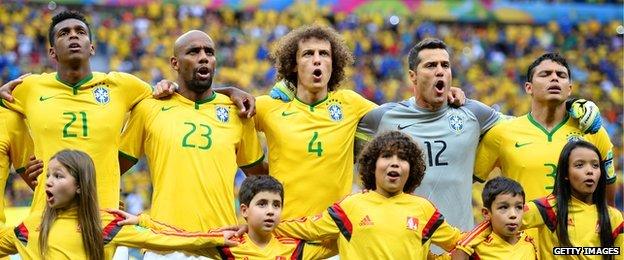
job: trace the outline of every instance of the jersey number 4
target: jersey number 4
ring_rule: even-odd
[[[318,140],[318,132],[315,131],[309,143],[308,144],[308,152],[311,153],[317,153],[315,154],[319,157],[321,156],[323,151],[322,144],[320,140]]]

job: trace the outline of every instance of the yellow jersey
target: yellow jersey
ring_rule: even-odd
[[[192,233],[177,231],[163,231],[137,226],[117,226],[118,222],[124,220],[124,216],[101,212],[105,259],[112,259],[116,246],[124,246],[166,251],[167,250],[178,250],[191,251],[198,250],[208,247],[222,246],[224,242],[223,234],[218,232],[202,233]],[[45,259],[88,259],[83,244],[77,217],[77,208],[73,207],[64,211],[59,214],[50,229],[48,239],[48,251]],[[34,212],[17,227],[6,227],[0,230],[0,257],[18,253],[22,259],[42,259],[39,247],[40,226],[42,219],[41,212]]]
[[[310,241],[337,239],[339,254],[341,259],[417,259],[426,257],[431,242],[449,251],[454,248],[461,235],[459,230],[447,224],[442,215],[431,202],[423,198],[403,193],[390,198],[385,197],[373,191],[368,191],[352,195],[333,205],[319,215],[292,220],[286,220],[280,223],[274,232],[278,235],[293,237]]]
[[[539,235],[539,249],[540,259],[557,259],[562,257],[553,255],[553,247],[560,247],[556,232],[556,197],[550,195],[530,202],[525,205],[525,212],[523,216],[523,228],[537,228]],[[582,247],[600,247],[598,212],[596,206],[587,204],[571,196],[568,211],[568,232],[570,241],[573,246]],[[615,208],[609,207],[608,211],[615,247],[620,247],[620,251],[624,246],[624,219],[621,212]],[[579,255],[576,259],[602,259],[601,255]],[[622,259],[622,255],[616,257],[616,259]]]
[[[139,101],[152,95],[148,84],[129,74],[116,72],[104,73],[95,72],[73,85],[62,82],[55,73],[28,75],[12,94],[15,99],[13,103],[2,101],[2,105],[25,115],[34,143],[35,156],[44,162],[44,169],[47,169],[47,162],[57,152],[63,149],[79,149],[90,155],[95,165],[99,205],[103,208],[118,208],[120,183],[118,152],[121,132],[126,112],[130,111]],[[46,175],[45,170],[38,178],[38,185],[35,189],[31,211],[42,211],[45,204],[45,189]]]
[[[0,107],[0,194],[4,194],[7,180],[9,175],[10,167],[12,164],[17,173],[23,173],[29,158],[29,156],[34,155],[33,150],[33,143],[26,125],[23,118],[19,114]],[[0,202],[0,226],[3,226],[6,220],[4,210],[4,198]]]
[[[606,130],[602,127],[597,134],[584,134],[579,130],[577,121],[569,119],[568,115],[555,127],[549,132],[543,127],[529,114],[524,116],[501,122],[489,130],[482,139],[478,147],[474,173],[475,177],[482,180],[486,180],[491,170],[496,166],[501,166],[502,175],[517,181],[523,186],[527,201],[542,197],[552,193],[556,174],[558,161],[561,151],[568,141],[582,139],[595,145],[600,151],[607,170],[607,183],[614,183],[616,178],[614,171],[612,145]]]
[[[284,202],[283,219],[300,217],[320,212],[352,191],[354,157],[353,153],[355,132],[359,121],[365,114],[375,108],[375,104],[350,90],[338,90],[328,93],[326,98],[314,104],[307,104],[297,99],[287,102],[273,99],[268,96],[258,97],[256,101],[256,129],[265,133],[268,145],[269,174],[279,180],[285,186]]]
[[[135,161],[145,153],[149,165],[153,188],[151,212],[153,218],[187,230],[205,231],[211,228],[237,224],[234,193],[234,178],[238,167],[250,166],[263,161],[263,154],[254,125],[253,119],[242,119],[237,116],[238,110],[228,97],[214,92],[205,100],[194,102],[176,93],[166,100],[147,99],[139,103],[133,110],[127,126],[123,132],[120,151],[121,155]]]
[[[538,259],[537,254],[537,248],[533,242],[533,238],[522,232],[518,234],[518,241],[514,244],[510,244],[495,233],[492,232],[483,241],[474,247],[471,257],[474,259],[493,260],[497,259],[514,260],[523,260]],[[466,253],[470,254],[469,250],[465,250]],[[459,246],[456,248],[464,250]]]

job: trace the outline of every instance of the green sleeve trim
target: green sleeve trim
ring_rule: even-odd
[[[618,175],[614,175],[612,178],[608,178],[606,181],[606,184],[612,184],[616,182],[617,176]]]
[[[15,170],[18,174],[22,174],[25,173],[25,169],[26,171],[25,167],[20,167],[22,168],[19,168]]]
[[[373,138],[373,136],[370,136],[364,133],[358,132],[355,133],[355,138],[358,139],[368,142],[370,142]]]
[[[118,152],[118,153],[120,157],[122,157],[131,161],[136,164],[138,161],[138,159],[121,151]]]
[[[262,155],[259,159],[255,161],[250,164],[242,166],[239,166],[239,168],[250,168],[259,164],[263,162],[264,161],[264,157],[265,157],[263,153]]]
[[[0,99],[0,106],[4,108],[8,108],[7,109],[9,108],[4,104],[5,100],[4,99]]]

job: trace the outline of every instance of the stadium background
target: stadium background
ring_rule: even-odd
[[[604,124],[614,144],[618,188],[617,203],[621,211],[624,207],[622,166],[624,162],[622,151],[623,124],[624,18],[622,1],[453,1],[435,2],[415,0],[310,0],[228,0],[196,1],[186,0],[161,2],[145,0],[72,0],[53,2],[44,1],[12,2],[0,1],[0,80],[4,83],[26,72],[54,72],[54,63],[47,58],[47,32],[50,18],[61,9],[77,9],[86,13],[91,26],[96,53],[91,62],[93,71],[122,71],[131,73],[153,84],[162,79],[174,79],[175,75],[168,65],[174,40],[182,33],[191,29],[199,29],[208,33],[217,45],[217,71],[214,85],[235,85],[255,95],[266,94],[274,82],[276,71],[271,66],[268,55],[273,43],[290,30],[304,24],[315,23],[331,25],[342,34],[356,58],[355,64],[347,70],[348,80],[340,87],[354,90],[378,104],[405,99],[412,95],[406,80],[406,56],[412,45],[427,36],[443,39],[450,47],[454,80],[452,85],[460,86],[470,98],[477,99],[507,114],[519,116],[530,111],[530,97],[524,93],[523,85],[528,64],[546,50],[562,52],[570,64],[573,83],[573,95],[593,100],[601,109]],[[133,212],[149,209],[150,187],[147,166],[143,162],[123,176],[121,189],[126,199],[126,209]],[[19,178],[9,178],[4,199],[7,204],[7,224],[15,223],[25,215],[31,199],[31,192]],[[481,203],[476,195],[475,205]],[[239,172],[238,184],[243,180]]]

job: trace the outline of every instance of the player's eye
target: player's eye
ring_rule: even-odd
[[[561,78],[566,78],[568,77],[567,73],[563,72],[557,72],[557,76]]]
[[[277,208],[281,208],[281,203],[278,201],[277,201],[273,203],[273,207]]]
[[[443,64],[442,62],[442,67],[445,68],[450,68],[450,63],[444,62]]]
[[[327,51],[320,51],[320,55],[323,56],[330,56],[330,53]]]

